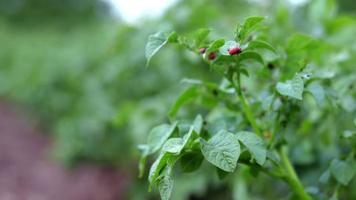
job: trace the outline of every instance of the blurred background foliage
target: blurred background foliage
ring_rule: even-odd
[[[289,37],[296,33],[304,33],[316,38],[309,48],[295,53],[295,60],[289,60],[288,68],[284,69],[287,78],[296,71],[300,57],[307,55],[314,60],[317,66],[326,70],[332,69],[337,75],[334,85],[339,86],[332,91],[346,98],[339,99],[342,110],[325,111],[326,107],[318,113],[313,113],[313,121],[305,120],[299,128],[303,132],[308,133],[316,120],[323,123],[318,125],[319,132],[312,141],[295,142],[300,148],[293,153],[293,159],[306,180],[309,175],[320,176],[321,170],[325,170],[331,157],[343,150],[338,138],[342,127],[347,130],[355,127],[348,120],[355,116],[356,104],[355,89],[346,91],[345,87],[354,87],[355,78],[356,48],[355,34],[356,30],[356,2],[348,0],[334,1],[330,0],[296,1],[270,0],[239,0],[180,0],[157,19],[142,19],[137,25],[130,25],[119,19],[113,18],[109,13],[110,6],[98,0],[0,0],[0,97],[24,105],[39,118],[54,140],[53,157],[68,166],[74,166],[83,162],[88,162],[113,166],[126,170],[131,175],[133,188],[131,199],[147,199],[146,182],[136,179],[137,174],[136,165],[138,157],[137,145],[143,143],[150,128],[165,120],[168,108],[183,86],[179,83],[182,78],[198,78],[214,81],[218,78],[203,64],[201,60],[177,47],[168,48],[153,59],[150,68],[145,68],[144,48],[148,35],[159,30],[175,30],[180,33],[187,34],[196,29],[205,27],[212,28],[214,36],[230,38],[237,23],[251,15],[266,15],[269,24],[267,37],[273,45],[284,47],[288,45]],[[242,181],[227,186],[218,182],[216,177],[209,176],[209,168],[193,175],[181,175],[176,184],[174,199],[199,198],[209,197],[215,199],[222,197],[213,195],[230,194],[224,199],[231,199],[236,192],[243,199],[277,199],[279,192],[289,190],[283,185],[276,188],[261,185],[247,190],[249,183]],[[325,158],[317,158],[319,151],[329,151],[331,156]],[[334,122],[335,118],[324,114],[333,111],[335,116],[340,116],[337,127]],[[349,199],[356,198],[356,192],[349,190]],[[237,175],[243,173],[248,174],[248,170],[242,168]],[[317,172],[312,172],[314,165],[320,165]],[[252,88],[262,88],[254,83],[250,83]],[[272,181],[262,176],[261,180],[265,182]],[[248,193],[257,194],[252,198]],[[323,140],[316,146],[314,142]],[[302,136],[292,140],[301,140]]]

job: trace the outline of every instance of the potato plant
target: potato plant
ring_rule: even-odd
[[[263,16],[248,17],[243,23],[239,24],[230,39],[220,38],[212,39],[211,29],[200,29],[190,35],[181,35],[175,32],[159,32],[149,36],[146,48],[147,65],[160,49],[168,44],[175,44],[200,58],[212,73],[219,74],[221,80],[214,82],[209,80],[183,79],[181,83],[186,85],[186,89],[180,94],[170,109],[166,123],[156,126],[149,132],[146,144],[140,145],[141,159],[139,164],[140,176],[144,176],[147,158],[152,155],[157,155],[148,172],[149,190],[157,188],[163,200],[169,199],[174,188],[175,173],[187,173],[199,170],[203,162],[209,163],[216,170],[218,177],[222,179],[231,175],[243,165],[249,167],[252,173],[262,173],[277,181],[283,181],[289,186],[291,193],[287,198],[304,200],[315,199],[332,199],[345,198],[356,173],[355,150],[355,131],[356,121],[353,112],[343,114],[340,98],[346,94],[351,96],[355,95],[353,88],[355,79],[354,75],[336,74],[339,70],[332,70],[334,66],[321,68],[318,64],[330,62],[323,54],[330,55],[336,54],[328,43],[300,33],[292,34],[285,44],[274,44],[269,41],[279,40],[269,35],[268,26]],[[323,171],[313,183],[318,183],[316,187],[311,187],[303,182],[293,163],[292,153],[304,148],[305,141],[317,150],[319,158],[327,158],[329,165],[317,165],[318,171]],[[338,146],[339,154],[330,159],[327,151],[312,145],[319,146],[318,138],[330,134],[327,123],[337,122],[340,116],[344,117],[343,122],[334,126],[339,127],[342,134],[337,138],[344,146]],[[317,158],[311,162],[319,163]]]

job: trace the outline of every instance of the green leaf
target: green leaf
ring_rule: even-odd
[[[147,144],[149,148],[149,153],[147,154],[152,154],[158,151],[166,141],[172,134],[174,131],[177,125],[177,123],[176,122],[171,125],[165,124],[154,127],[150,132],[148,136],[148,139]]]
[[[245,51],[243,52],[238,55],[239,63],[247,65],[243,62],[252,61],[253,61],[260,64],[264,65],[264,63],[263,59],[258,53],[251,51]]]
[[[183,155],[180,160],[180,165],[183,172],[192,172],[196,170],[200,167],[202,162],[204,158],[202,154],[199,152],[190,152]]]
[[[165,152],[169,152],[175,154],[179,154],[183,148],[183,146],[184,142],[182,138],[171,138],[166,141],[166,142],[163,146],[162,151]]]
[[[193,132],[196,136],[197,135],[194,131],[194,126],[190,126],[190,128],[187,134],[183,136],[183,147],[185,147],[192,138],[193,136]]]
[[[222,130],[211,138],[208,142],[202,139],[201,140],[201,146],[202,144],[201,150],[206,160],[223,170],[228,172],[232,172],[235,170],[240,153],[240,146],[238,141],[235,135],[229,132]]]
[[[211,52],[215,52],[219,50],[219,48],[223,46],[225,42],[225,39],[219,39],[217,40],[216,40],[210,44],[210,45],[206,51],[207,53]]]
[[[247,77],[249,77],[249,75],[248,71],[244,68],[240,68],[240,73],[246,76]]]
[[[203,126],[203,119],[201,115],[197,115],[193,122],[193,126],[196,133],[200,134],[201,132],[201,130]]]
[[[228,56],[230,56],[229,51],[229,49],[236,47],[239,47],[239,44],[237,42],[229,40],[230,41],[226,41],[223,46],[222,45],[219,49],[220,54]]]
[[[151,59],[168,41],[171,42],[177,42],[178,38],[176,37],[178,37],[176,32],[173,32],[167,35],[166,33],[162,32],[158,32],[149,36],[148,41],[146,45],[145,51],[145,55],[147,60],[147,64],[146,65],[148,66]]]
[[[330,177],[330,171],[328,168],[326,171],[325,170],[321,176],[320,175],[319,181],[320,183],[325,184],[329,181]]]
[[[249,44],[247,48],[248,49],[266,49],[273,52],[274,53],[276,53],[276,50],[268,43],[264,41],[258,40],[254,40],[250,42],[249,43]]]
[[[198,48],[203,47],[204,43],[208,36],[211,31],[210,29],[202,28],[204,29],[200,29],[194,33],[194,39],[195,47]]]
[[[263,165],[265,163],[267,155],[267,149],[265,144],[262,138],[251,132],[243,131],[236,133],[236,136],[239,141],[245,146],[259,165]]]
[[[170,199],[173,187],[173,183],[174,183],[173,179],[170,174],[171,170],[172,170],[170,166],[167,166],[165,170],[164,170],[162,174],[158,179],[157,183],[159,192],[162,200],[168,200]]]
[[[249,34],[257,29],[259,29],[258,28],[260,24],[264,19],[264,17],[258,16],[254,16],[246,19],[242,25],[237,28],[236,35],[236,40],[244,42],[249,36]]]
[[[198,92],[198,88],[194,86],[192,86],[188,88],[182,93],[180,95],[177,99],[174,104],[171,108],[169,112],[169,117],[172,119],[174,119],[176,116],[181,107],[186,103],[196,98]]]
[[[288,81],[284,83],[280,82],[278,82],[276,88],[278,92],[282,95],[287,96],[298,99],[298,100],[302,100],[302,96],[304,88],[304,84],[302,79],[298,74],[296,75],[295,75],[293,79]]]
[[[356,166],[354,162],[348,161],[343,161],[338,159],[334,159],[331,164],[330,167],[330,169],[331,173],[338,182],[346,186],[351,181],[354,176],[356,172]]]
[[[304,48],[308,46],[313,40],[310,36],[302,34],[296,34],[292,36],[291,36],[288,41],[287,47],[287,51],[291,52],[295,51],[299,51]]]

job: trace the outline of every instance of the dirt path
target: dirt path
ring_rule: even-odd
[[[27,116],[12,104],[0,102],[0,200],[116,200],[125,199],[123,193],[127,186],[127,178],[122,174],[113,170],[100,168],[93,166],[83,166],[77,169],[70,171],[66,170],[52,161],[47,159],[48,150],[50,147],[50,140],[41,134],[41,130],[28,120]]]

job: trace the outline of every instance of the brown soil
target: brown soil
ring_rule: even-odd
[[[73,170],[67,170],[55,162],[49,159],[50,140],[21,109],[9,103],[0,102],[0,200],[117,200],[124,199],[124,193],[128,184],[125,174],[116,170],[92,166],[81,166]]]

